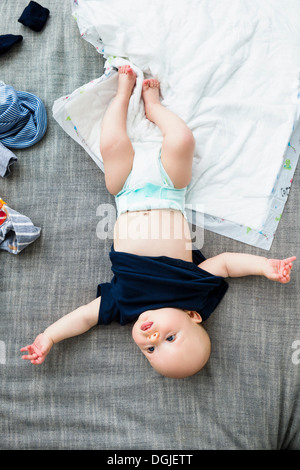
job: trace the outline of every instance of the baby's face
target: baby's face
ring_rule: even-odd
[[[208,359],[210,354],[210,340],[204,328],[199,324],[202,320],[198,313],[174,308],[164,308],[160,309],[146,311],[141,314],[132,329],[132,335],[135,342],[154,368],[163,375],[175,378],[190,376],[197,372],[204,366]]]

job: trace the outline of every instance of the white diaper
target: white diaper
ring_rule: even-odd
[[[133,144],[135,152],[132,169],[121,191],[115,197],[117,207],[118,215],[128,211],[132,211],[156,209],[169,209],[180,210],[184,215],[186,188],[179,189],[175,188],[173,183],[163,167],[161,160],[161,143],[146,142],[144,143],[137,143]]]
[[[125,183],[124,188],[136,189],[144,187],[148,182],[158,186],[163,186],[168,185],[168,187],[175,187],[167,174],[162,165],[160,157],[161,147],[161,142],[148,142],[142,143],[133,143],[135,153],[132,170],[129,175]]]

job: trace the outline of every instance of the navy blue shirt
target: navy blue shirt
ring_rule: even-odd
[[[224,278],[212,274],[196,266],[206,259],[199,250],[193,250],[193,262],[162,256],[155,257],[134,255],[129,253],[114,251],[114,247],[109,254],[114,275],[110,283],[98,284],[97,297],[101,296],[98,324],[108,324],[115,320],[122,325],[134,321],[142,312],[166,307],[170,307],[196,311],[201,315],[203,322],[207,319],[222,299],[228,287]]]

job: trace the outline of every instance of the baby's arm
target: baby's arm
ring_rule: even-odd
[[[262,275],[269,279],[283,283],[288,283],[290,280],[290,273],[293,263],[296,259],[296,257],[291,257],[283,260],[273,259],[269,259],[264,257],[247,254],[231,253],[223,253],[221,254],[206,260],[199,265],[199,267],[215,275],[225,277],[241,277],[251,275]]]
[[[47,328],[43,333],[39,334],[31,345],[21,348],[22,352],[28,352],[28,355],[21,356],[24,359],[30,360],[32,364],[41,364],[45,359],[54,344],[68,338],[82,334],[97,324],[101,298],[99,297],[88,304],[80,307],[64,316]]]

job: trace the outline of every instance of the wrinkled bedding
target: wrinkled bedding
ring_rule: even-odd
[[[162,103],[182,117],[193,131],[196,141],[193,174],[187,196],[187,207],[190,221],[197,222],[203,219],[196,214],[204,211],[205,228],[265,249],[269,249],[286,201],[280,192],[282,184],[289,187],[298,158],[298,149],[290,155],[291,148],[288,144],[299,116],[300,102],[298,98],[300,61],[300,11],[297,1],[280,2],[276,0],[262,2],[250,0],[242,2],[229,0],[221,1],[199,0],[154,2],[136,1],[77,0],[72,2],[73,12],[82,37],[93,44],[98,52],[107,59],[105,75],[91,78],[92,82],[55,101],[52,114],[66,132],[81,144],[103,170],[102,159],[99,148],[101,121],[106,108],[116,91],[117,81],[116,70],[122,63],[130,63],[137,73],[138,79],[131,101],[128,116],[128,132],[134,142],[161,140],[160,131],[146,119],[141,98],[141,84],[144,77],[153,76],[160,80]],[[287,176],[284,167],[287,158],[291,165]]]

